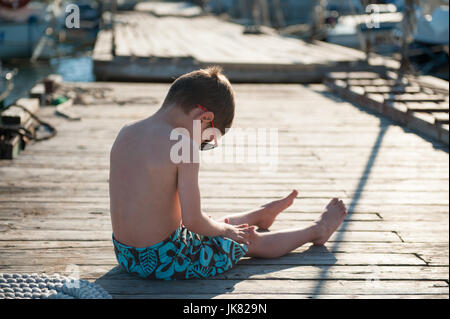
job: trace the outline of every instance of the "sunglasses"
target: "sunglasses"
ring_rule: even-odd
[[[218,146],[217,139],[214,128],[215,128],[213,119],[211,122],[211,126],[213,129],[214,140],[214,144],[210,143],[210,141],[206,142],[202,142],[201,145],[200,150],[203,151],[210,150],[215,148]],[[204,107],[199,104],[196,107],[206,112],[208,112],[208,110]]]

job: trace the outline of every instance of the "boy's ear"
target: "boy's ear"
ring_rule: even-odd
[[[192,117],[193,115],[194,120],[210,121],[214,120],[214,113],[209,111],[204,111],[200,109],[196,108],[198,109],[193,109],[191,112]]]
[[[214,120],[214,113],[209,111],[205,112],[203,112],[199,117],[200,120],[204,120],[205,121],[210,122]]]

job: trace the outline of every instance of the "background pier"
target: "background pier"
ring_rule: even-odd
[[[114,15],[114,22],[111,30],[102,30],[98,36],[93,55],[95,76],[99,80],[167,81],[203,66],[212,65],[220,65],[224,67],[230,80],[236,82],[291,82],[300,83],[321,82],[327,72],[340,71],[375,70],[377,66],[370,66],[366,63],[364,52],[320,41],[309,43],[300,39],[284,37],[269,29],[264,29],[267,33],[257,34],[244,34],[245,26],[227,21],[212,15],[200,15],[187,17],[182,13],[155,15],[155,11],[141,9],[137,7],[136,11],[121,12]]]

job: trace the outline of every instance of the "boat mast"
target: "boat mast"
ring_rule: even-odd
[[[400,74],[404,74],[413,71],[409,61],[408,46],[413,42],[414,38],[414,33],[416,26],[417,22],[415,13],[415,9],[419,4],[419,0],[404,0],[404,11],[402,23],[402,29],[403,37],[402,35],[401,53],[401,57]]]
[[[326,9],[326,1],[324,0],[314,0],[315,4],[312,5],[311,9],[309,33],[309,41],[312,41],[318,38],[321,32],[322,30],[323,32],[325,18],[324,14]]]

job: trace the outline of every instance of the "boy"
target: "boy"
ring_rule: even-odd
[[[194,124],[199,123],[202,132],[211,127],[225,135],[225,128],[231,127],[235,109],[234,94],[230,83],[217,66],[184,74],[173,83],[160,109],[150,117],[124,127],[119,133],[112,147],[110,157],[110,209],[113,232],[113,242],[118,263],[125,271],[150,279],[178,279],[205,278],[222,273],[230,269],[244,256],[264,258],[275,258],[284,255],[306,243],[323,245],[342,222],[347,214],[343,202],[335,198],[326,207],[319,220],[307,228],[263,233],[255,232],[255,227],[266,229],[270,227],[279,213],[291,205],[298,194],[295,190],[286,198],[272,202],[255,211],[228,216],[222,221],[217,221],[202,213],[198,183],[199,164],[194,161],[175,163],[171,158],[171,149],[176,142],[170,138],[174,129],[182,129],[194,138],[189,140],[193,150],[207,149],[205,134],[195,137]],[[213,135],[217,144],[217,136]]]

